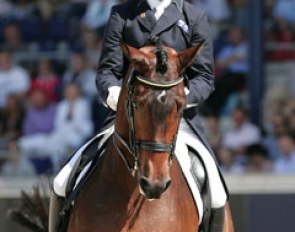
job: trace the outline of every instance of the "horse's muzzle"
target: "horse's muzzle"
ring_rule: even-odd
[[[141,192],[145,197],[145,198],[149,200],[158,199],[160,198],[162,193],[167,190],[171,183],[171,180],[169,179],[166,180],[161,182],[152,181],[145,177],[141,177],[139,180],[139,184],[140,186]]]

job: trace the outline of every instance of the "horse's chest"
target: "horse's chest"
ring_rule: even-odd
[[[121,231],[135,231],[164,232],[168,231],[172,232],[187,231],[197,231],[197,217],[193,217],[193,215],[196,215],[192,207],[187,207],[188,205],[181,203],[183,202],[179,199],[176,201],[170,194],[168,189],[168,192],[163,194],[161,199],[150,202],[146,200],[138,201],[130,209],[130,213],[125,225],[124,226]]]
[[[135,191],[128,204],[123,197],[120,201],[110,201],[105,198],[105,204],[88,205],[88,206],[84,208],[88,210],[85,213],[81,212],[80,216],[87,214],[88,216],[83,219],[84,222],[80,221],[80,225],[85,224],[94,231],[100,232],[102,231],[119,232],[117,231],[125,232],[129,231],[142,232],[162,232],[197,231],[198,227],[198,218],[195,209],[183,199],[174,199],[174,197],[169,196],[169,189],[166,194],[165,192],[161,199],[150,202],[145,199],[138,191]],[[109,198],[116,199],[112,194],[111,193]]]
[[[127,179],[122,185],[122,178],[118,178],[118,182],[111,184],[107,184],[104,182],[99,183],[102,175],[98,173],[93,175],[94,177],[90,179],[75,203],[75,208],[72,217],[70,229],[71,232],[86,232],[90,231],[97,232],[125,232],[129,231],[142,232],[168,232],[190,231],[194,232],[198,231],[198,214],[191,195],[183,176],[178,174],[179,170],[173,164],[172,173],[172,185],[162,194],[161,199],[152,201],[147,201],[139,192],[137,184],[127,185]]]

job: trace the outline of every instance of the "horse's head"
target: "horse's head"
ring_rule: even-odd
[[[130,150],[134,157],[134,161],[138,179],[141,192],[148,199],[155,199],[160,198],[161,194],[169,187],[171,180],[169,171],[176,141],[176,137],[183,110],[186,105],[185,82],[186,78],[182,75],[184,71],[191,63],[193,59],[203,44],[203,42],[197,46],[192,47],[181,53],[177,53],[173,48],[164,47],[161,45],[144,47],[139,50],[122,43],[121,46],[122,50],[131,63],[129,72],[123,82],[123,86],[118,105],[118,113],[127,120],[117,120],[116,124],[116,128],[120,137],[128,141]],[[130,159],[126,158],[127,163],[130,163]],[[124,134],[124,130],[129,132]]]

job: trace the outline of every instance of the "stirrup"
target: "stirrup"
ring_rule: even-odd
[[[224,227],[225,211],[225,206],[222,207],[217,209],[212,209],[211,212],[209,227],[209,228],[208,232],[223,232]]]
[[[52,191],[50,198],[49,218],[49,225],[48,223],[49,228],[48,232],[58,232],[59,228],[60,218],[60,213],[63,203],[64,199],[53,192]]]

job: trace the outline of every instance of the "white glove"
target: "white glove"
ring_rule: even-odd
[[[186,86],[184,89],[184,91],[186,96],[189,95],[190,91]]]
[[[108,89],[109,93],[106,101],[108,107],[112,109],[113,111],[117,111],[117,107],[119,96],[121,91],[121,87],[117,86],[113,86]]]
[[[191,104],[187,104],[185,108],[186,109],[194,107],[198,105],[197,103],[193,103]],[[185,95],[188,96],[190,92],[190,91],[186,86],[184,90],[185,91]]]

